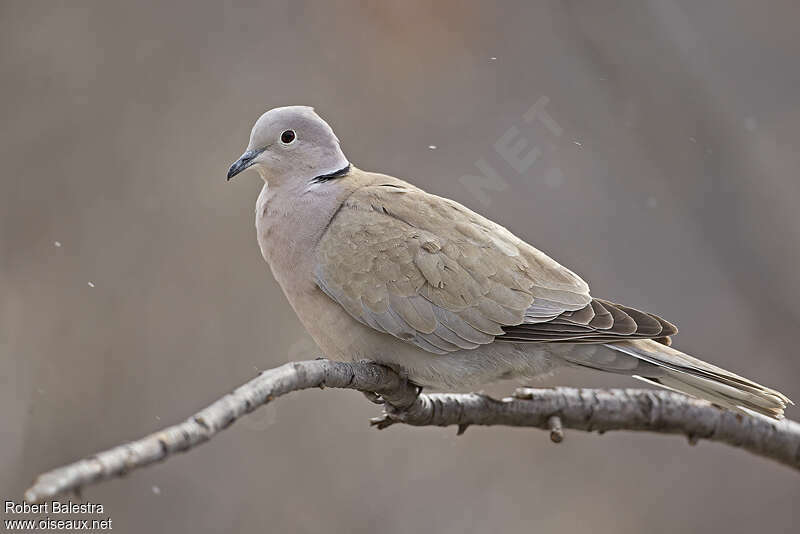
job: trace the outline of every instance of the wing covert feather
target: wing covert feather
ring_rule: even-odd
[[[429,352],[445,353],[486,344],[505,334],[504,327],[520,325],[530,319],[554,318],[565,312],[579,312],[592,304],[587,284],[576,275],[500,226],[452,201],[429,194],[400,180],[382,175],[361,173],[367,184],[355,190],[343,203],[318,244],[315,276],[318,286],[356,319],[373,328],[412,343]]]

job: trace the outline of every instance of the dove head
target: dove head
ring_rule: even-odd
[[[269,110],[258,119],[252,129],[247,150],[230,168],[227,176],[228,180],[250,167],[256,168],[264,180],[281,183],[286,180],[322,181],[348,169],[349,164],[340,147],[338,139],[329,125],[314,112],[313,108],[304,106],[288,106]]]

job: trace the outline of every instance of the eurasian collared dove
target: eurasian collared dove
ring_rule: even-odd
[[[783,394],[668,347],[676,327],[657,316],[590,296],[588,285],[577,275],[499,225],[451,200],[430,194],[400,179],[357,169],[347,160],[331,127],[309,107],[291,106],[266,111],[255,123],[246,152],[229,168],[228,179],[253,166],[265,182],[256,204],[256,233],[263,256],[300,320],[327,357],[339,360],[372,360],[394,368],[418,386],[461,389],[505,378],[531,378],[567,364],[630,376],[735,409],[744,408],[779,419],[790,400]]]

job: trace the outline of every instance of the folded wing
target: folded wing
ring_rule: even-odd
[[[448,199],[432,195],[398,179],[383,175],[363,173],[367,181],[344,201],[317,246],[316,284],[355,318],[373,328],[406,341],[432,353],[442,354],[498,341],[525,342],[603,342],[610,340],[666,336],[675,332],[674,326],[652,315],[590,297],[588,286],[581,278],[497,224]]]

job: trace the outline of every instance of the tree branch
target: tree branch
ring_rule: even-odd
[[[90,457],[40,475],[25,495],[27,502],[39,502],[165,459],[174,453],[188,450],[206,441],[244,415],[282,395],[299,390],[317,387],[347,388],[380,395],[384,404],[384,414],[372,420],[372,424],[381,429],[397,423],[419,426],[441,426],[458,425],[460,435],[471,425],[497,425],[535,427],[549,431],[552,440],[559,443],[565,429],[605,432],[611,430],[649,431],[686,435],[692,444],[701,438],[740,447],[754,454],[775,460],[800,470],[800,424],[787,420],[775,421],[759,416],[748,416],[720,409],[706,402],[665,391],[643,390],[603,390],[566,388],[544,389],[518,389],[513,397],[499,400],[480,394],[417,394],[417,388],[386,367],[372,363],[347,363],[319,360],[289,363],[265,372],[218,400],[185,421],[135,441],[118,446]]]

